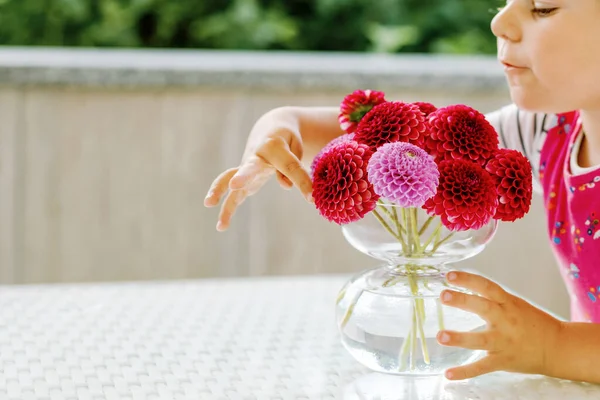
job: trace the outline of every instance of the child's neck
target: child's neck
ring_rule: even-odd
[[[592,111],[581,111],[581,115],[584,131],[584,136],[581,145],[578,157],[578,162],[580,166],[584,168],[600,165],[600,110],[596,110]]]

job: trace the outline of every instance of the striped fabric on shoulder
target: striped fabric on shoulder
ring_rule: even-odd
[[[557,117],[553,114],[536,113],[524,111],[511,104],[486,115],[487,119],[495,128],[499,134],[500,142],[500,146],[504,148],[516,149],[525,155],[529,160],[532,167],[534,179],[534,189],[541,194],[541,185],[539,179],[539,170],[540,154],[549,130],[557,124]]]

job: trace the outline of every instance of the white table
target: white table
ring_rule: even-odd
[[[167,400],[257,399],[261,400],[340,399],[428,399],[511,399],[600,399],[600,387],[534,376],[499,373],[465,382],[450,382],[440,378],[412,380],[370,372],[353,360],[341,346],[334,322],[334,299],[345,278],[338,276],[318,276],[314,277],[260,278],[153,283],[96,284],[27,286],[0,286],[0,400],[163,399]]]

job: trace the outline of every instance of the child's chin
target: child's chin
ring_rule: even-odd
[[[511,98],[514,104],[521,110],[530,112],[554,114],[564,113],[573,111],[573,108],[569,108],[562,104],[557,104],[552,102],[547,99],[541,98],[543,96],[537,96],[529,95],[518,90],[511,90]]]

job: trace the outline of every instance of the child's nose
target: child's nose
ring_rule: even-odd
[[[521,29],[519,23],[518,16],[515,14],[519,11],[515,7],[517,2],[510,2],[494,17],[491,23],[491,29],[494,35],[500,39],[513,42],[517,42],[521,41],[522,35]]]

